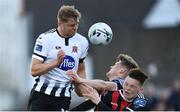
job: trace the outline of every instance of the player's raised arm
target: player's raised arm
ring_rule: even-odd
[[[60,50],[57,55],[57,59],[52,61],[48,63],[44,63],[44,62],[38,59],[34,58],[32,58],[31,67],[31,72],[32,76],[35,76],[33,77],[37,76],[47,73],[47,72],[56,67],[59,66],[59,65],[62,61],[65,55],[64,51]]]
[[[75,82],[76,83],[89,85],[90,86],[97,90],[98,92],[102,92],[104,90],[116,90],[117,88],[116,83],[108,81],[104,81],[99,79],[90,80],[88,79],[84,79],[80,77],[75,73],[71,70],[68,70],[67,73],[67,75],[71,77],[71,80]]]

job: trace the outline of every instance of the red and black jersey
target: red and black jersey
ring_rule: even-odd
[[[118,90],[116,91],[107,91],[102,94],[101,98],[101,102],[96,106],[96,110],[99,111],[108,111],[106,110],[111,111],[132,111],[143,110],[147,110],[147,100],[145,99],[136,97],[136,98],[131,101],[127,101],[124,97],[122,93],[122,90]]]
[[[102,94],[101,99],[101,103],[98,104],[96,110],[104,111],[105,110],[120,111],[125,111],[129,110],[129,109],[131,106],[132,105],[132,101],[130,102],[128,102],[128,101],[123,98],[125,97],[123,97],[121,92],[123,91],[119,90],[117,91],[107,91]],[[107,109],[108,108],[110,109]]]
[[[124,80],[120,78],[112,81],[117,84],[117,89],[119,90],[113,91],[107,91],[103,92],[101,96],[101,100],[99,104],[97,105],[96,105],[92,102],[89,100],[84,102],[78,106],[70,110],[73,111],[78,111],[76,110],[82,111],[90,109],[95,106],[96,107],[95,110],[100,111],[134,111],[132,110],[137,111],[148,110],[147,105],[147,101],[142,93],[139,93],[135,99],[131,102],[126,101],[123,97],[122,94],[122,86],[124,82]]]

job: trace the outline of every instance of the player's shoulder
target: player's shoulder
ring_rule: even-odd
[[[50,35],[54,33],[56,33],[57,29],[56,31],[56,28],[52,28],[54,29],[51,29],[43,33],[45,35]]]
[[[138,93],[137,97],[135,98],[138,99],[143,99],[147,101],[148,101],[147,97],[142,93]]]
[[[57,32],[58,31],[54,28],[52,29],[51,29],[39,35],[47,38],[53,36],[51,35],[55,35],[53,34]]]
[[[133,105],[135,110],[147,110],[148,108],[148,100],[144,95],[143,93],[139,93],[137,97],[133,100]]]
[[[54,28],[52,29],[51,29],[43,33],[41,33],[37,39],[37,41],[46,41],[51,40],[54,34],[55,32],[56,34],[56,29]]]
[[[112,80],[112,82],[116,83],[117,87],[117,91],[118,90],[123,88],[124,79],[120,78]]]
[[[82,41],[83,42],[87,42],[88,44],[88,41],[86,37],[78,33],[75,34],[75,35],[77,39]]]
[[[116,83],[120,83],[122,85],[124,83],[124,79],[122,78],[118,78],[113,80],[112,81]]]
[[[143,93],[138,93],[137,97],[140,98],[145,99],[145,97]]]

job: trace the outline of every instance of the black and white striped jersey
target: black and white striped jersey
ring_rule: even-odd
[[[58,50],[62,49],[65,53],[66,56],[64,58],[62,63],[57,67],[51,70],[47,73],[46,74],[42,74],[35,80],[36,82],[33,88],[35,91],[42,92],[46,94],[55,96],[59,97],[61,96],[70,97],[71,95],[72,88],[73,88],[71,83],[70,82],[70,78],[66,75],[66,71],[72,69],[73,71],[77,71],[78,70],[78,66],[81,61],[82,63],[87,54],[88,48],[88,42],[86,38],[81,35],[77,33],[72,37],[68,38],[64,38],[60,36],[60,35],[56,29],[53,29],[49,31],[42,34],[37,38],[34,49],[34,52],[32,56],[34,58],[43,61],[44,63],[48,63],[53,60],[57,59],[57,54]]]

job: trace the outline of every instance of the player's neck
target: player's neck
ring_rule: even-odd
[[[64,32],[62,32],[60,27],[57,27],[57,31],[59,35],[60,36],[64,38],[69,38],[67,36],[62,33]]]

